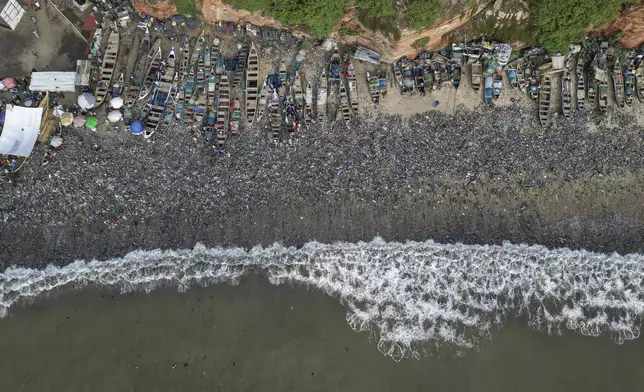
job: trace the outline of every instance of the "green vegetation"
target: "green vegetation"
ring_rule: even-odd
[[[552,51],[563,51],[572,43],[581,39],[584,35],[586,29],[590,27],[598,27],[614,19],[617,15],[620,8],[624,2],[623,0],[531,0],[530,13],[537,35],[539,43],[544,47]]]
[[[425,47],[429,42],[430,38],[428,37],[424,37],[414,42],[413,46],[416,48],[421,49]]]
[[[396,12],[393,7],[393,0],[356,0],[356,4],[360,11],[370,16],[375,17],[389,17],[394,16]]]
[[[292,26],[299,25],[306,27],[311,34],[319,37],[323,37],[329,35],[344,15],[345,0],[236,0],[224,0],[224,2],[249,11],[258,11],[263,10],[266,15],[275,18],[284,24]]]
[[[174,3],[177,8],[177,13],[183,15],[195,16],[197,13],[197,9],[196,5],[195,0],[174,0]]]
[[[444,5],[442,0],[410,0],[406,11],[408,24],[414,29],[419,29],[430,26],[443,14]]]
[[[361,34],[358,31],[351,29],[344,25],[341,25],[339,31],[342,35],[351,36],[357,36]]]

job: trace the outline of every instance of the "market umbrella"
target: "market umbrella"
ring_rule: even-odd
[[[12,88],[16,87],[17,84],[14,78],[7,77],[2,80],[2,84],[8,89],[12,89]]]
[[[110,112],[107,117],[109,121],[113,123],[117,122],[121,120],[123,116],[121,112],[117,110],[114,110]]]
[[[62,145],[63,143],[63,139],[59,136],[55,135],[57,136],[53,136],[50,142],[51,146],[55,148],[56,148]]]
[[[119,97],[115,97],[111,99],[110,103],[110,107],[111,107],[114,109],[119,109],[123,106],[124,100],[123,102],[123,98]]]
[[[54,117],[58,118],[62,116],[64,112],[62,105],[58,105],[53,109],[52,113]]]
[[[68,126],[72,124],[74,120],[74,117],[72,113],[68,112],[65,113],[60,116],[61,125],[66,126]]]
[[[95,98],[91,93],[85,92],[78,97],[78,104],[82,109],[87,110],[93,108],[96,103],[96,99]]]
[[[137,120],[133,122],[130,128],[131,132],[135,135],[139,135],[143,133],[144,127],[142,121],[138,120]]]
[[[83,116],[79,115],[74,118],[73,123],[75,127],[81,127],[85,124],[86,120],[87,119]]]
[[[98,121],[96,117],[88,117],[85,123],[86,128],[96,128]]]

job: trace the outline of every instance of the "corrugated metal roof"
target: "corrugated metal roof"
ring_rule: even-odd
[[[70,92],[75,92],[75,88],[76,72],[33,72],[31,75],[31,81],[29,89],[33,91]]]

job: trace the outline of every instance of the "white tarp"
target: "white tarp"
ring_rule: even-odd
[[[5,154],[14,155],[22,157],[28,157],[31,153],[35,144],[40,131],[41,119],[42,121],[43,108],[30,108],[11,105],[7,105],[5,123],[0,136],[0,154]]]
[[[32,72],[31,77],[31,81],[29,89],[33,91],[37,91],[66,92],[75,92],[76,88],[75,89],[76,73],[74,72]]]
[[[23,16],[25,11],[16,0],[10,0],[6,2],[4,7],[0,12],[0,18],[14,31]]]

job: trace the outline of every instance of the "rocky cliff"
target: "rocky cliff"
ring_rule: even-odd
[[[604,34],[610,36],[619,32],[622,31],[624,35],[619,39],[620,44],[626,48],[635,48],[644,43],[644,4],[639,4],[626,7],[622,13],[617,17],[615,21],[606,26],[602,29]]]

